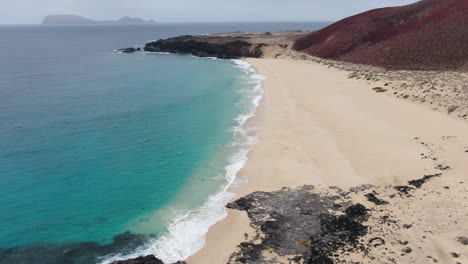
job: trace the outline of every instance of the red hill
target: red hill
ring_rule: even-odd
[[[404,6],[383,8],[369,11],[344,19],[325,28],[308,34],[296,40],[294,48],[314,56],[343,61],[380,66],[390,69],[433,70],[442,70],[467,69],[468,63],[468,0],[423,0],[416,3]]]

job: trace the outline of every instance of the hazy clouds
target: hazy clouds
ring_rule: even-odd
[[[213,0],[79,0],[0,0],[3,2],[0,11],[0,24],[38,24],[46,14],[75,14],[98,20],[115,19],[125,15],[141,17],[147,19],[154,19],[161,22],[210,21],[331,21],[364,11],[368,9],[393,5],[399,5],[417,2],[413,0],[233,0],[227,1]]]

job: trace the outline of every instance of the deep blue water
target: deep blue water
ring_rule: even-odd
[[[80,263],[77,259],[65,260],[49,249],[80,242],[95,242],[99,245],[112,245],[113,237],[128,231],[147,236],[165,233],[167,225],[160,212],[168,213],[168,208],[180,210],[194,208],[201,205],[224,183],[212,179],[224,173],[226,146],[232,139],[231,127],[235,126],[235,118],[245,110],[243,91],[253,88],[245,72],[231,61],[200,59],[189,56],[136,53],[131,55],[114,53],[114,49],[145,43],[150,40],[179,35],[238,31],[311,30],[325,25],[314,23],[242,23],[238,24],[166,24],[146,26],[4,26],[0,28],[0,248],[28,249],[20,252],[0,251],[3,261],[23,261],[27,263]],[[77,256],[91,254],[86,251],[78,251]],[[41,262],[32,255],[41,257],[45,262]],[[118,247],[103,252],[110,253]]]

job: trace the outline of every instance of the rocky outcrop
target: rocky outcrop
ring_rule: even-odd
[[[245,57],[261,58],[263,54],[262,49],[267,44],[259,43],[252,43],[247,40],[248,39],[225,36],[181,36],[152,42],[145,45],[144,50],[148,52],[166,52],[184,54],[190,54],[201,57],[215,57],[225,59],[235,59]]]
[[[15,247],[6,249],[0,248],[0,264],[6,263],[39,264],[71,264],[94,263],[99,263],[99,258],[118,252],[129,252],[145,243],[150,237],[142,235],[137,235],[126,232],[113,237],[112,242],[107,244],[103,244],[96,242],[82,242],[53,244],[49,243]]]
[[[133,53],[137,51],[141,51],[141,48],[136,48],[131,47],[127,48],[120,49],[117,51],[124,53]]]
[[[110,264],[164,264],[164,263],[153,255],[149,255],[147,256],[142,256],[137,258],[119,261],[115,261]]]
[[[315,56],[323,58],[362,64],[368,64],[394,70],[465,70],[468,64],[468,0],[422,0],[410,5],[377,9],[369,11],[344,19],[318,31],[307,34],[297,40],[294,45],[294,49]]]
[[[115,261],[110,264],[164,264],[164,262],[157,258],[153,255],[149,255],[147,256],[142,256],[135,258],[126,260],[116,261]],[[173,264],[187,264],[184,262],[179,261],[175,263]]]
[[[408,181],[405,186],[383,186],[363,185],[344,190],[337,187],[317,187],[307,185],[293,189],[287,188],[271,192],[255,192],[228,204],[228,208],[247,212],[251,226],[256,232],[252,235],[245,234],[245,241],[239,244],[237,251],[230,256],[229,264],[253,263],[272,264],[292,263],[315,264],[351,263],[376,263],[381,260],[385,263],[409,263],[407,256],[411,257],[410,253],[417,250],[423,260],[428,254],[421,254],[421,247],[408,247],[409,243],[402,230],[416,230],[420,216],[416,215],[408,218],[401,214],[400,208],[409,206],[420,207],[419,203],[427,194],[429,182],[443,175],[438,173],[424,176],[421,178]],[[456,240],[465,245],[465,237],[461,235]],[[399,187],[406,187],[406,193],[402,194]],[[360,258],[361,262],[352,262]],[[430,232],[418,230],[425,234]],[[412,237],[412,233],[406,234]],[[435,258],[433,262],[439,262]]]
[[[241,243],[238,251],[231,256],[230,263],[285,263],[278,260],[278,262],[267,260],[264,252],[269,251],[278,258],[282,256],[293,256],[288,261],[313,264],[332,263],[331,255],[343,246],[357,243],[358,238],[366,234],[368,228],[362,224],[367,218],[367,209],[361,204],[350,204],[344,203],[342,198],[346,194],[339,189],[335,189],[337,193],[328,195],[316,193],[313,186],[305,186],[295,189],[284,188],[275,192],[256,192],[246,196],[232,203],[228,204],[228,208],[246,211],[251,221],[251,226],[258,231],[257,236],[248,242]]]
[[[149,255],[147,256],[143,256],[136,258],[124,260],[115,261],[110,264],[164,264],[164,262],[153,255]],[[188,264],[184,261],[177,261],[177,262],[173,264]]]

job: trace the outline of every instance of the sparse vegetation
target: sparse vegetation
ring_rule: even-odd
[[[405,99],[409,98],[409,95],[404,95],[403,98]]]
[[[354,72],[350,74],[349,73],[348,78],[352,79],[355,78],[360,78],[360,74],[356,72]]]
[[[449,107],[448,110],[448,114],[450,114],[454,112],[458,107],[459,106],[453,105]]]
[[[388,90],[381,87],[375,87],[371,89],[374,90],[374,91],[380,93],[385,92]]]
[[[317,63],[322,64],[329,67],[334,67],[335,65],[335,63],[326,61],[327,60],[318,60]]]

